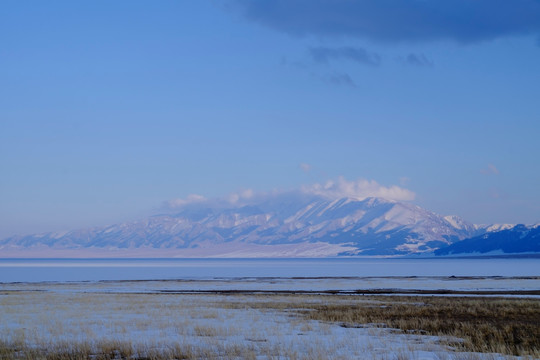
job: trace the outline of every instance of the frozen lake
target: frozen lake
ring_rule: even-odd
[[[326,258],[322,259],[0,259],[0,283],[17,282],[72,281],[182,279],[209,279],[251,277],[381,277],[429,276],[500,276],[505,277],[540,276],[540,258],[512,259],[495,258],[459,259],[452,258],[440,259],[403,259]]]

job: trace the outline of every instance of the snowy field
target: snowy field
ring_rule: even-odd
[[[24,342],[47,348],[59,343],[93,341],[127,343],[137,348],[147,349],[180,346],[202,356],[232,358],[307,358],[311,359],[324,358],[362,358],[368,351],[371,357],[385,359],[397,354],[408,357],[433,359],[447,358],[448,349],[439,343],[438,338],[398,334],[388,329],[365,328],[361,329],[342,327],[315,321],[306,321],[285,311],[280,312],[255,309],[237,309],[228,307],[229,297],[217,296],[176,296],[131,294],[127,295],[67,293],[27,294],[20,293],[2,297],[2,322],[1,337],[9,342]],[[243,298],[242,301],[259,301],[259,299]]]
[[[361,301],[375,307],[382,306],[376,298],[370,297],[363,300],[358,296],[331,295],[316,293],[329,289],[345,291],[362,288],[425,289],[486,290],[540,289],[540,278],[463,278],[425,277],[421,278],[381,277],[375,278],[242,278],[200,280],[6,283],[0,284],[0,341],[6,344],[34,347],[38,349],[57,349],[77,345],[90,347],[105,343],[126,349],[125,353],[135,357],[154,351],[181,351],[187,358],[252,359],[489,359],[509,359],[514,357],[490,353],[455,352],[453,346],[461,340],[406,333],[391,328],[379,327],[374,324],[346,326],[337,322],[310,320],[300,314],[312,304],[337,305],[354,305]],[[252,290],[271,290],[263,295],[251,294]],[[233,289],[247,291],[234,294],[219,292]],[[300,290],[313,291],[313,294],[289,294]],[[212,291],[213,293],[190,293],[190,291]]]
[[[540,259],[344,259],[188,259],[70,259],[0,259],[0,359],[39,359],[47,350],[60,354],[58,358],[75,358],[74,353],[87,353],[82,358],[99,359],[95,352],[108,350],[112,358],[256,359],[509,359],[513,357],[495,349],[475,353],[461,347],[462,339],[428,335],[422,331],[403,331],[380,323],[359,322],[345,323],[341,320],[327,320],[309,316],[321,306],[350,308],[367,305],[368,309],[384,309],[400,299],[414,306],[428,307],[434,305],[424,300],[448,296],[489,299],[502,296],[509,300],[526,298],[534,314],[540,313]],[[400,298],[400,294],[413,295],[412,300]],[[26,350],[38,353],[27,357]],[[393,295],[385,297],[370,294]]]

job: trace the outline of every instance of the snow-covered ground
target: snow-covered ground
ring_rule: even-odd
[[[225,260],[144,260],[57,260],[0,260],[0,342],[25,344],[42,348],[52,348],[59,344],[114,342],[127,344],[134,349],[162,349],[177,346],[199,355],[199,358],[352,359],[504,359],[503,355],[454,352],[446,340],[431,336],[407,334],[391,329],[369,326],[357,328],[306,319],[298,313],[306,302],[360,301],[360,297],[319,295],[326,291],[350,292],[383,289],[396,293],[414,291],[438,291],[495,292],[540,291],[539,259],[445,259],[309,259]],[[296,301],[297,305],[290,307],[269,306],[251,307],[242,304],[266,301],[290,303]],[[311,292],[306,295],[283,295],[287,292]],[[223,294],[229,290],[245,292],[241,294]],[[251,292],[271,292],[262,297]]]
[[[256,296],[190,295],[103,293],[104,289],[100,283],[81,284],[47,284],[48,291],[23,291],[10,291],[3,286],[0,296],[0,339],[9,343],[23,343],[41,348],[49,348],[61,343],[114,342],[128,344],[135,349],[161,349],[178,346],[197,354],[201,354],[201,358],[216,358],[335,359],[502,359],[509,358],[495,354],[457,353],[442,339],[432,336],[404,334],[392,329],[371,327],[355,328],[340,326],[334,323],[306,320],[292,310],[285,309],[281,310],[238,306],[243,302],[283,301],[288,303],[297,301],[299,306],[307,301],[337,301],[333,296],[300,297],[296,298],[275,296],[262,298]]]
[[[305,319],[298,312],[306,302],[340,303],[361,300],[340,296],[323,295],[295,296],[275,295],[259,296],[255,295],[185,294],[174,292],[190,290],[307,290],[320,291],[329,289],[340,290],[364,288],[440,289],[539,289],[539,278],[466,278],[462,279],[434,277],[412,278],[383,277],[379,278],[239,278],[204,280],[130,281],[17,283],[0,283],[0,340],[9,343],[23,343],[41,348],[53,348],[56,344],[114,342],[127,344],[134,349],[161,349],[178,346],[204,358],[216,358],[334,359],[508,359],[503,355],[454,352],[445,340],[434,336],[407,334],[392,329],[369,326],[356,328]],[[285,308],[270,306],[250,307],[242,304],[266,302],[290,304]]]

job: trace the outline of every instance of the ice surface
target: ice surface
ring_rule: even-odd
[[[0,259],[0,282],[65,281],[176,279],[204,279],[220,277],[340,277],[435,276],[540,276],[540,259],[457,259],[453,258],[439,259],[411,259],[336,258],[332,259],[90,259]]]
[[[467,292],[470,296],[480,293],[489,296],[495,293],[500,296],[517,291],[540,291],[540,277],[464,277],[460,278],[446,277],[352,277],[302,278],[244,277],[242,278],[227,278],[127,281],[69,282],[9,283],[0,284],[0,290],[4,291],[79,292],[90,292],[97,291],[109,293],[185,293],[222,292],[226,291],[278,293],[294,292],[299,293],[303,292],[320,293],[328,292],[343,293],[370,293],[370,290],[385,291],[390,294],[409,293],[415,290],[428,292],[433,290],[436,295],[439,290],[451,292]],[[513,295],[515,296],[540,297],[537,295]]]

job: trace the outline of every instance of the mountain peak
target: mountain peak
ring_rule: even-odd
[[[475,225],[471,223],[466,221],[460,217],[456,215],[449,215],[444,217],[445,220],[455,228],[458,229],[463,230],[472,231],[476,230]]]
[[[343,196],[332,199],[316,194],[282,193],[261,198],[252,198],[243,203],[219,203],[214,206],[210,201],[198,201],[191,204],[184,204],[174,213],[155,216],[137,221],[64,233],[53,233],[10,238],[0,241],[0,250],[3,254],[9,249],[29,252],[46,249],[57,251],[78,251],[83,254],[100,250],[100,256],[109,249],[114,249],[114,256],[166,256],[227,256],[232,249],[252,249],[240,252],[245,256],[280,253],[284,256],[313,256],[310,247],[316,246],[318,256],[355,255],[403,255],[427,252],[476,234],[477,230],[458,217],[443,217],[410,203],[376,197],[357,198],[350,196]]]

